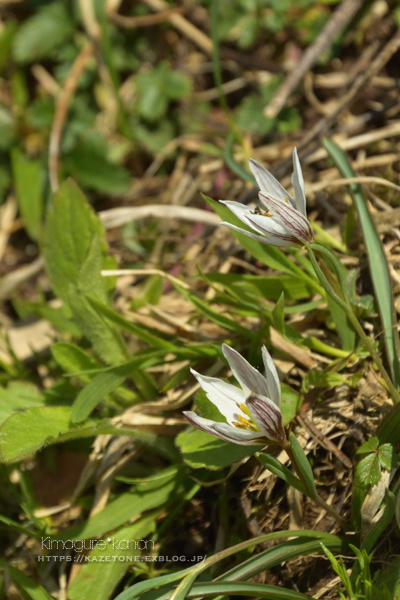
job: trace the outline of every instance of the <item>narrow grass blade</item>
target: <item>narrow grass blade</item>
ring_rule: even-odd
[[[371,277],[373,284],[383,327],[383,333],[392,379],[398,389],[400,388],[399,340],[393,304],[391,281],[384,251],[378,234],[364,196],[359,185],[355,184],[349,184],[349,188],[352,194],[353,200],[357,210],[363,234],[369,262]],[[355,176],[347,157],[339,147],[330,140],[325,139],[323,144],[343,176],[350,178]]]

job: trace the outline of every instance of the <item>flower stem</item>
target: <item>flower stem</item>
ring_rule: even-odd
[[[317,262],[312,249],[308,244],[307,249],[309,257],[317,276],[327,293],[345,312],[350,321],[369,352],[387,386],[387,389],[395,402],[400,402],[400,394],[393,383],[371,341],[369,337],[364,331],[356,316],[353,311],[350,301],[347,296],[343,285],[337,285],[332,276],[332,273],[323,257],[319,254]],[[336,257],[326,249],[322,249],[324,253],[329,253],[333,260],[337,261]]]
[[[329,505],[316,493],[314,494],[307,494],[309,498],[313,500],[316,504],[325,510],[329,515],[333,517],[340,527],[346,532],[349,530],[349,526],[345,519],[339,515],[335,509]],[[308,491],[308,487],[301,471],[297,463],[289,442],[286,441],[282,446],[288,455],[290,459],[292,465],[297,475],[302,482],[306,490]]]

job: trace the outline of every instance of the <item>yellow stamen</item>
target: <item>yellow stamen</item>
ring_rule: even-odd
[[[288,205],[289,204],[289,200],[286,198],[285,197],[285,201]]]
[[[251,419],[252,419],[251,414],[249,410],[245,404],[246,403],[240,403],[242,404],[237,404],[238,408]]]
[[[269,211],[265,212],[261,215],[264,216],[269,217],[273,217],[273,215],[269,213]]]

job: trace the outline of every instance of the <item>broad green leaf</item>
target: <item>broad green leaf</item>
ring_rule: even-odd
[[[59,366],[68,374],[76,374],[82,371],[87,371],[102,368],[101,364],[79,347],[71,343],[57,342],[52,345],[51,350],[53,357]],[[87,374],[82,374],[79,378],[85,383],[90,380],[90,376]]]
[[[8,564],[6,567],[14,584],[24,598],[29,598],[32,600],[53,600],[53,597],[40,585],[29,577],[26,576],[23,572],[16,568]]]
[[[301,445],[293,433],[292,431],[289,435],[289,440],[292,452],[297,465],[304,479],[305,483],[307,487],[307,493],[310,497],[314,497],[316,494],[316,490],[314,476],[309,462],[307,458]]]
[[[50,55],[52,51],[66,42],[73,35],[73,25],[66,5],[62,1],[57,1],[42,7],[41,9],[22,23],[14,37],[13,52],[15,60],[20,63],[25,63],[34,62]]]
[[[343,384],[350,383],[340,373],[334,372],[320,372],[315,370],[308,372],[303,380],[302,385],[302,390],[307,391],[310,386],[321,387],[335,387]]]
[[[52,286],[57,295],[67,302],[72,312],[75,321],[82,332],[92,343],[95,351],[103,360],[113,363],[121,362],[125,357],[125,347],[121,334],[95,310],[87,300],[86,295],[90,294],[100,302],[107,303],[107,294],[106,283],[100,272],[105,260],[106,243],[103,226],[88,204],[83,194],[72,180],[67,180],[59,188],[48,211],[45,234],[45,248],[44,253],[47,272]]]
[[[357,451],[356,453],[359,454],[368,453],[372,452],[378,448],[379,444],[379,439],[376,437],[371,437],[371,438],[363,443]]]
[[[395,446],[400,442],[400,404],[395,406],[392,409],[381,422],[376,431],[376,434],[379,438],[380,443],[384,443],[388,442]]]
[[[167,63],[163,62],[147,73],[143,72],[136,76],[136,87],[138,95],[137,107],[140,115],[145,119],[151,122],[157,122],[164,116],[167,111],[170,100],[176,100],[187,95],[191,89],[191,83],[187,75],[181,72],[171,70]]]
[[[257,453],[257,458],[260,463],[268,470],[272,473],[285,481],[289,485],[307,496],[307,490],[304,485],[298,477],[293,474],[290,470],[278,461],[278,459],[273,456],[266,453]]]
[[[94,598],[98,600],[108,600],[116,586],[127,570],[135,564],[134,559],[141,554],[140,546],[135,545],[135,540],[145,540],[147,536],[156,529],[155,515],[142,517],[133,524],[122,528],[112,534],[112,542],[102,550],[102,544],[97,545],[88,555],[89,562],[84,563],[68,590],[68,597],[72,600],[90,600]]]
[[[68,292],[70,284],[76,284],[81,268],[89,253],[95,235],[101,242],[101,249],[103,256],[106,252],[105,233],[103,226],[87,202],[84,195],[75,183],[69,179],[62,184],[54,196],[47,214],[44,255],[46,263],[46,269],[54,292],[66,302],[68,298]]]
[[[72,424],[70,420],[71,407],[63,406],[57,407],[39,407],[27,408],[24,412],[11,415],[0,427],[0,458],[5,462],[14,462],[30,454],[39,450],[44,446],[82,437],[90,437],[102,434],[111,434],[130,435],[141,440],[150,441],[155,437],[150,434],[126,429],[119,429],[106,420],[90,420],[78,425]]]
[[[253,454],[261,449],[261,445],[247,446],[241,446],[229,443],[216,438],[211,435],[193,427],[188,431],[183,432],[178,435],[176,439],[176,444],[181,451],[185,462],[193,468],[207,468],[211,470],[216,470],[221,469],[235,462],[239,462],[244,458]]]
[[[367,487],[372,486],[378,483],[381,474],[381,470],[379,460],[377,454],[373,453],[363,458],[358,464],[356,468],[356,475],[362,486]]]
[[[14,413],[25,409],[29,407],[38,406],[42,406],[46,402],[35,385],[29,382],[11,381],[7,388],[0,387],[0,423],[4,422],[8,417]]]
[[[359,184],[350,184],[349,186],[357,211],[362,229],[368,257],[371,277],[375,292],[383,327],[383,335],[385,342],[392,379],[396,386],[400,389],[400,365],[399,361],[400,351],[399,337],[397,329],[397,321],[394,309],[391,281],[386,258],[375,224],[369,211],[368,206]],[[343,151],[333,141],[325,139],[323,143],[326,149],[341,173],[343,177],[353,178],[355,175],[347,158]]]
[[[29,235],[34,241],[38,241],[41,233],[42,224],[42,220],[44,209],[43,198],[45,178],[45,173],[41,162],[37,160],[28,160],[18,148],[14,148],[11,154],[14,185],[19,209],[25,227]]]
[[[386,469],[391,473],[392,469],[398,461],[394,449],[392,445],[387,443],[380,446],[378,450],[378,456],[379,462],[382,468]]]
[[[96,406],[102,401],[105,396],[120,386],[128,376],[132,374],[137,367],[142,366],[147,361],[160,356],[160,352],[154,352],[149,355],[141,355],[126,363],[118,366],[103,370],[103,372],[97,375],[80,393],[77,397],[72,407],[71,414],[71,422],[77,423],[85,420]]]

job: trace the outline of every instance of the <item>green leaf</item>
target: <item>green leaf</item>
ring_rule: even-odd
[[[113,162],[111,162],[107,155],[107,145],[102,142],[100,136],[88,136],[80,138],[75,146],[64,159],[63,164],[68,173],[74,177],[82,186],[99,191],[101,193],[105,193],[113,195],[126,193],[129,188],[130,182],[130,174],[125,168]]]
[[[34,241],[38,241],[41,231],[43,212],[43,197],[45,178],[44,170],[40,161],[34,160],[28,160],[18,148],[14,148],[11,154],[14,185],[19,209],[25,227],[29,235]]]
[[[381,474],[381,470],[379,460],[377,454],[373,453],[363,458],[358,464],[356,468],[356,474],[357,478],[362,486],[367,487],[372,486],[378,483]]]
[[[32,600],[53,600],[52,596],[41,586],[30,578],[26,576],[23,572],[16,568],[8,564],[6,567],[10,575],[11,579],[24,599],[28,598]]]
[[[91,306],[86,297],[88,293],[102,303],[108,303],[106,284],[100,272],[105,260],[106,244],[103,226],[88,204],[83,194],[72,180],[67,180],[59,188],[48,211],[45,233],[45,244],[44,253],[46,268],[52,287],[59,297],[68,303],[75,321],[84,335],[92,342],[95,352],[106,361],[117,363],[125,359],[125,346],[121,335]]]
[[[379,439],[376,437],[372,437],[361,445],[359,449],[358,449],[356,453],[359,454],[368,453],[372,452],[378,448],[379,444]]]
[[[90,376],[86,374],[76,375],[82,371],[87,371],[102,368],[99,362],[95,360],[79,347],[71,343],[57,342],[51,346],[51,352],[58,365],[68,374],[72,373],[85,383],[90,380]]]
[[[300,443],[295,436],[292,431],[289,435],[289,440],[292,452],[297,465],[304,479],[305,483],[307,487],[307,494],[311,497],[316,497],[316,490],[313,472],[309,462]]]
[[[257,458],[260,463],[268,470],[272,473],[285,481],[289,485],[307,496],[307,489],[298,477],[293,474],[290,470],[278,461],[278,459],[271,455],[262,453],[257,453]]]
[[[7,388],[0,387],[0,423],[4,422],[5,420],[15,412],[17,412],[33,406],[42,406],[46,402],[34,384],[27,382],[11,381]]]
[[[148,535],[156,529],[155,515],[142,517],[131,525],[124,527],[113,533],[112,540],[118,551],[112,549],[112,545],[103,549],[99,543],[89,554],[89,563],[84,563],[68,590],[68,597],[72,600],[89,600],[93,598],[97,600],[106,600],[111,597],[113,591],[127,569],[131,568],[135,557],[142,553],[135,544],[135,540],[145,540]],[[116,556],[117,560],[112,560]],[[128,541],[129,547],[126,547]]]
[[[400,404],[398,404],[389,412],[379,425],[376,431],[376,434],[379,438],[380,443],[384,443],[388,442],[395,446],[400,442]]]
[[[216,470],[221,469],[235,462],[241,461],[244,458],[253,454],[261,449],[261,445],[247,446],[241,446],[229,443],[216,438],[211,435],[193,427],[188,431],[183,432],[178,435],[176,439],[176,444],[181,451],[185,462],[193,468],[207,468],[211,470]]]
[[[151,122],[157,122],[166,114],[170,100],[177,100],[187,95],[191,89],[191,83],[189,78],[185,74],[178,71],[172,71],[169,67],[167,63],[163,62],[147,73],[142,73],[136,76],[136,87],[138,94],[138,99],[137,106],[140,116]]]
[[[34,62],[48,56],[54,50],[66,42],[73,35],[73,25],[70,18],[65,3],[61,2],[53,2],[41,8],[34,15],[23,22],[14,37],[13,51],[14,57],[17,62],[24,63]]]
[[[373,284],[383,326],[383,332],[392,378],[396,386],[400,389],[400,365],[399,361],[400,351],[399,337],[397,329],[397,321],[393,303],[391,281],[385,254],[373,220],[359,184],[350,184],[349,186],[357,211],[362,229],[368,257],[371,277]],[[337,145],[330,140],[325,139],[323,143],[326,149],[341,173],[343,177],[353,178],[355,175],[345,154]]]
[[[166,468],[164,472],[165,476],[155,481],[150,479],[149,483],[135,486],[128,492],[120,494],[116,499],[108,503],[106,507],[83,523],[61,533],[50,536],[54,540],[82,540],[100,536],[120,526],[146,511],[152,510],[161,506],[165,508],[168,503],[174,504],[182,492],[182,482],[186,469],[179,465]]]
[[[333,320],[342,343],[342,348],[345,350],[350,351],[354,350],[356,337],[354,329],[345,311],[335,302],[328,295],[327,299],[327,303]]]
[[[380,446],[378,450],[378,456],[379,462],[382,468],[384,468],[390,472],[391,472],[394,465],[396,461],[396,457],[394,449],[392,445],[387,443]]]
[[[105,234],[103,226],[87,202],[85,196],[73,181],[69,179],[62,184],[54,196],[47,214],[44,255],[46,263],[46,268],[52,288],[59,297],[66,301],[70,284],[76,284],[81,267],[84,263],[91,248],[93,239],[96,235],[101,240],[102,254],[106,253]]]
[[[125,380],[138,366],[143,366],[144,361],[160,356],[160,352],[153,352],[149,355],[141,355],[122,365],[106,369],[95,377],[78,395],[72,407],[71,414],[71,422],[77,423],[85,420],[94,409],[103,399],[108,394],[113,391],[122,384]]]
[[[143,440],[149,440],[154,439],[152,435],[125,429],[119,429],[106,420],[89,420],[80,425],[73,425],[70,420],[71,407],[63,406],[56,407],[37,407],[29,408],[20,413],[12,414],[0,427],[0,457],[5,462],[14,462],[21,459],[27,455],[40,450],[43,446],[78,438],[95,436],[102,434],[110,434],[131,435]]]

